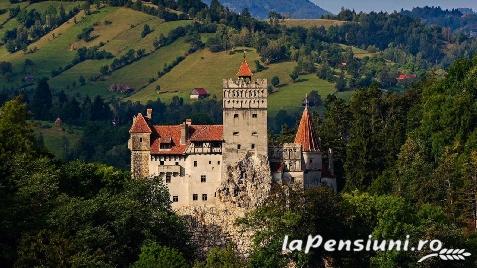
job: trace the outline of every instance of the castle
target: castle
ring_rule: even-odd
[[[133,118],[128,146],[131,151],[131,171],[134,178],[142,178],[161,176],[169,190],[173,208],[188,206],[213,206],[217,200],[217,191],[227,174],[228,167],[232,167],[247,155],[259,155],[268,157],[274,181],[281,183],[292,183],[304,188],[310,188],[325,184],[336,190],[336,181],[333,175],[332,152],[321,152],[314,134],[311,115],[306,105],[293,143],[272,146],[268,143],[267,120],[267,81],[263,79],[252,79],[253,75],[245,57],[235,79],[223,79],[223,125],[196,125],[189,119],[178,125],[155,125],[151,124],[153,113],[149,108],[145,116],[140,113]]]

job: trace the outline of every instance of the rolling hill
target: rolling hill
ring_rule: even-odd
[[[144,103],[159,98],[166,102],[171,100],[173,96],[181,96],[188,102],[191,89],[197,87],[205,87],[220,100],[222,79],[234,76],[243,56],[243,50],[247,50],[247,58],[252,67],[259,56],[253,48],[239,47],[232,51],[213,53],[205,48],[188,54],[191,44],[184,38],[179,38],[170,44],[156,49],[152,42],[162,35],[167,36],[173,29],[191,24],[192,20],[167,21],[129,8],[106,6],[87,14],[83,11],[28,46],[28,51],[7,52],[4,46],[0,46],[0,60],[12,63],[14,74],[8,78],[0,76],[0,80],[3,90],[34,86],[34,81],[26,84],[24,77],[29,76],[36,80],[42,77],[48,77],[51,88],[56,91],[63,90],[66,94],[111,97]],[[256,77],[270,79],[274,76],[280,77],[280,85],[274,93],[270,95],[270,112],[274,113],[281,109],[300,109],[303,96],[313,90],[317,90],[323,97],[336,92],[334,84],[320,79],[315,75],[304,75],[294,82],[288,77],[297,63],[289,61],[266,65],[265,70],[255,73]],[[97,47],[112,54],[114,58],[100,59],[90,59],[73,64],[55,75],[51,72],[70,64],[81,47]],[[99,74],[102,67],[125,55],[130,50],[145,49],[145,56],[120,68],[114,70],[98,79],[92,79]],[[28,5],[22,3],[22,8],[42,10],[52,5],[58,7],[60,2],[56,1],[48,1]],[[109,91],[113,84],[124,84],[136,90],[129,95]],[[94,39],[87,41],[78,39],[78,34],[91,26]],[[183,60],[159,78],[158,74],[168,64],[182,56]],[[1,31],[16,28],[16,19],[7,19]],[[153,31],[145,36],[140,36],[146,23]],[[34,63],[27,71],[24,64],[27,59]],[[68,8],[78,5],[77,1],[64,6]],[[201,38],[204,42],[209,34],[201,34]],[[159,85],[161,90],[156,90]]]
[[[237,12],[241,12],[244,8],[248,8],[251,14],[256,17],[262,19],[267,18],[270,11],[274,11],[286,16],[286,17],[298,19],[318,19],[325,15],[330,13],[317,5],[307,0],[219,0],[219,2]],[[211,0],[205,0],[206,4],[210,4]]]

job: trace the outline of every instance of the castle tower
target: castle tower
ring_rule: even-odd
[[[152,114],[152,110],[148,109],[146,118],[140,113],[133,118],[133,123],[131,128],[129,132],[130,134],[130,138],[128,142],[128,147],[131,151],[131,173],[133,177],[139,179],[148,177],[149,175],[150,150],[151,148],[150,144],[152,131],[147,121],[151,119]]]
[[[305,108],[302,115],[298,129],[296,135],[294,143],[297,144],[301,144],[302,148],[302,153],[303,157],[302,164],[305,172],[304,177],[304,187],[307,188],[319,185],[321,180],[322,158],[322,153],[319,149],[318,145],[316,142],[313,129],[312,118],[310,113],[308,109],[308,103],[306,99]]]
[[[234,165],[244,157],[248,153],[259,155],[267,156],[268,152],[267,119],[267,81],[264,79],[252,79],[253,74],[245,58],[245,56],[237,74],[237,79],[223,79],[223,132],[224,142],[223,159],[224,163],[223,167],[225,172],[228,166]]]

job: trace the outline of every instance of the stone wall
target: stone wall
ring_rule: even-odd
[[[183,215],[189,224],[190,230],[193,236],[193,240],[200,250],[199,255],[205,255],[208,250],[212,247],[222,247],[231,243],[235,246],[239,254],[245,257],[249,255],[251,248],[251,239],[254,233],[249,230],[244,230],[237,224],[237,220],[244,217],[246,213],[261,205],[269,195],[272,185],[272,179],[267,156],[252,156],[252,154],[248,154],[234,166],[228,168],[226,177],[221,184],[217,192],[218,201],[215,206],[205,206],[183,207],[177,210],[179,214]]]

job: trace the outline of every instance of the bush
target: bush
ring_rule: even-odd
[[[279,77],[277,76],[273,76],[271,80],[271,82],[272,86],[277,87],[280,83]]]
[[[133,268],[145,268],[156,267],[160,268],[164,267],[177,268],[184,268],[189,267],[186,260],[181,252],[175,249],[162,246],[155,242],[149,242],[141,247],[141,252],[139,258],[139,260],[134,263]]]
[[[143,38],[148,35],[148,34],[152,32],[152,30],[148,24],[145,24],[143,30],[141,34],[142,39]]]

